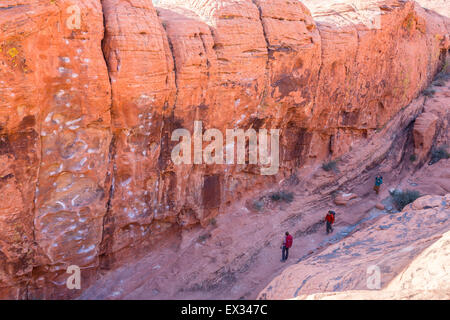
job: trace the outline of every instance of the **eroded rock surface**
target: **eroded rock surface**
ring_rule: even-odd
[[[342,241],[327,248],[318,254],[309,257],[286,269],[259,294],[260,299],[314,299],[318,298],[357,299],[405,299],[410,298],[421,299],[449,299],[448,285],[449,281],[448,264],[448,231],[450,219],[450,194],[445,196],[425,196],[404,208],[403,212],[387,215],[366,229],[356,232]],[[379,285],[370,279],[378,271],[380,281]],[[367,291],[369,289],[382,289],[381,292]]]
[[[79,28],[71,30],[65,24],[71,13],[65,10],[73,3],[66,1],[17,1],[2,7],[0,12],[1,80],[0,85],[1,169],[2,175],[1,190],[6,196],[1,207],[1,223],[0,288],[3,297],[20,298],[29,296],[52,296],[52,284],[65,283],[65,269],[73,263],[85,268],[95,268],[98,264],[99,246],[102,238],[103,222],[109,191],[109,147],[111,138],[110,125],[110,89],[107,70],[100,44],[103,37],[102,8],[99,1],[83,1],[79,3],[81,18]],[[33,290],[37,287],[49,288],[47,293],[39,289],[35,295]]]
[[[353,290],[340,292],[311,294],[298,296],[296,299],[316,300],[321,299],[341,299],[374,300],[412,299],[417,300],[448,300],[450,292],[448,274],[448,266],[450,262],[449,243],[449,231],[414,259],[412,263],[393,280],[387,287],[380,290]]]
[[[436,125],[438,117],[432,113],[422,113],[415,121],[413,135],[414,133],[415,155],[421,159],[425,158],[429,152],[432,146],[433,140],[436,130]]]

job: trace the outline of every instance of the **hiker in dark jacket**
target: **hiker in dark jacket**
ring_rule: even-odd
[[[373,188],[377,195],[379,194],[379,192],[382,182],[383,184],[383,179],[381,175],[378,174],[375,178],[375,183],[374,188]]]
[[[335,219],[335,212],[331,210],[329,210],[325,218],[326,226],[326,231],[328,235],[331,232],[333,232],[332,224],[334,223]]]
[[[281,249],[282,249],[282,257],[281,262],[285,262],[287,260],[289,253],[289,248],[291,248],[293,243],[293,237],[288,233],[290,232],[286,232],[284,237],[283,238]]]

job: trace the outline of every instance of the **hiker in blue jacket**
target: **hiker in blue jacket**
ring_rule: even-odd
[[[375,184],[374,188],[373,188],[377,195],[379,194],[379,192],[382,182],[383,184],[383,179],[381,175],[379,173],[375,178]]]

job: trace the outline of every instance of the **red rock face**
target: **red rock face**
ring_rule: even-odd
[[[175,100],[175,89],[173,61],[166,35],[150,1],[109,1],[103,1],[105,21],[105,37],[102,44],[110,76],[113,100],[111,109],[113,128],[113,141],[111,147],[111,156],[113,176],[109,207],[105,221],[105,231],[102,245],[103,253],[117,251],[134,243],[139,239],[148,236],[150,232],[149,226],[152,222],[162,194],[166,188],[163,184],[159,193],[159,166],[168,164],[168,159],[160,160],[161,148],[167,148],[162,140],[163,132],[170,130],[165,125],[165,118],[170,116],[170,112]],[[133,17],[130,19],[122,19],[123,15]],[[108,260],[104,263],[109,264]]]
[[[65,24],[70,15],[65,9],[71,5],[66,1],[51,4],[47,1],[20,1],[3,8],[0,23],[3,32],[0,37],[2,66],[0,70],[2,82],[0,86],[1,108],[1,191],[7,196],[1,207],[1,231],[2,253],[0,257],[0,288],[3,297],[19,298],[24,296],[23,288],[27,287],[31,296],[50,296],[51,292],[34,291],[35,286],[49,287],[51,282],[66,282],[65,270],[68,265],[76,264],[85,268],[95,267],[98,263],[99,246],[102,236],[103,221],[109,191],[108,156],[111,137],[110,126],[110,89],[107,71],[100,45],[103,36],[102,9],[98,1],[84,1],[79,4],[81,19],[79,28],[71,30]]]
[[[65,288],[66,268],[73,263],[93,272],[100,266],[107,268],[127,255],[157,240],[159,235],[196,224],[206,224],[225,207],[248,191],[261,189],[288,177],[300,167],[343,155],[356,142],[365,139],[409,103],[430,81],[445,58],[448,47],[449,22],[446,17],[423,9],[413,2],[369,1],[370,6],[380,11],[380,30],[366,23],[365,16],[346,5],[322,4],[318,1],[246,0],[159,1],[155,7],[149,0],[85,0],[77,2],[77,9],[68,1],[22,1],[0,4],[0,187],[5,200],[0,205],[0,296],[18,298],[70,296]],[[170,140],[174,129],[185,128],[192,132],[195,119],[203,122],[203,129],[217,128],[225,134],[226,128],[280,129],[280,170],[276,176],[260,176],[259,167],[252,165],[173,165],[171,152],[176,142]]]

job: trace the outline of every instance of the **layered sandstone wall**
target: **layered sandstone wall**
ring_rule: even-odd
[[[75,264],[92,273],[101,265],[106,268],[130,248],[153,242],[159,234],[200,223],[204,225],[230,203],[249,191],[259,190],[290,175],[299,167],[342,155],[356,142],[366,139],[406,105],[428,84],[440,66],[448,50],[449,23],[447,18],[409,1],[369,1],[370,7],[379,13],[379,28],[368,23],[365,16],[347,3],[339,5],[320,5],[319,1],[245,0],[159,1],[155,7],[150,0],[78,0],[76,9],[70,1],[20,1],[0,3],[0,189],[4,197],[0,209],[0,296],[18,298],[49,297],[55,292],[50,286],[64,287],[67,265]],[[170,138],[174,129],[185,128],[192,132],[194,119],[202,121],[204,129],[217,128],[225,134],[225,129],[280,129],[280,170],[276,176],[260,176],[260,167],[253,165],[173,165],[170,156],[174,143]]]
[[[299,1],[184,1],[160,0],[155,7],[126,3],[124,10],[115,2],[105,1],[106,35],[104,44],[115,56],[107,55],[113,80],[113,101],[134,100],[119,117],[134,117],[135,121],[128,128],[130,136],[118,139],[123,146],[117,148],[116,169],[125,174],[117,174],[112,201],[111,216],[117,218],[109,239],[114,251],[124,248],[137,239],[126,236],[147,237],[148,232],[159,233],[173,226],[188,226],[199,223],[205,224],[228,203],[241,197],[245,190],[256,189],[290,175],[296,168],[328,158],[337,158],[349,151],[355,143],[367,138],[414,98],[430,81],[441,64],[447,46],[448,31],[444,18],[422,9],[412,2],[387,1],[369,1],[369,13],[375,10],[377,22],[367,22],[367,16],[348,3],[322,5],[317,1],[306,2],[313,14]],[[169,154],[176,143],[169,140],[173,129],[184,128],[193,131],[194,120],[202,120],[204,129],[217,128],[224,133],[226,129],[241,128],[281,128],[281,169],[275,177],[260,177],[258,166],[190,165],[173,165]],[[119,46],[114,50],[114,37],[132,39],[149,36],[158,41],[173,64],[161,69],[161,78],[154,78],[150,88],[166,88],[157,93],[141,88],[142,82],[132,68],[113,69],[117,61],[133,61],[134,66],[140,66],[141,56]],[[155,34],[137,35],[138,30],[130,30],[130,20],[118,19],[118,13],[128,10],[146,12],[147,19],[155,19]],[[145,61],[153,61],[146,42],[140,41]],[[159,143],[134,136],[142,129]],[[170,100],[157,98],[156,94],[170,91]],[[134,99],[133,95],[151,97],[152,103]],[[114,18],[108,19],[109,6],[116,8]],[[152,109],[152,121],[146,118],[149,104]],[[151,155],[140,155],[150,149]],[[112,30],[120,30],[120,36]]]

